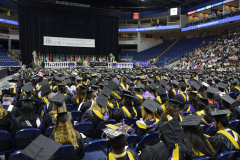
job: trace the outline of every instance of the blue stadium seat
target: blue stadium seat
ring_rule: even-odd
[[[127,137],[127,141],[128,145],[133,145],[131,144],[136,145],[138,142],[139,138],[137,134],[129,134]]]
[[[98,156],[96,156],[95,154],[94,159],[98,160],[100,158],[104,158],[107,156],[101,151],[103,150],[108,148],[108,142],[107,140],[99,139],[98,140],[94,140],[86,144],[82,152],[81,157],[83,160],[87,160],[91,159],[86,157],[93,157],[92,153],[90,152],[94,152],[99,151],[101,152],[97,152],[98,154]]]
[[[213,160],[215,159],[211,157],[207,157],[203,156],[205,157],[199,157],[192,160]]]
[[[80,160],[81,151],[78,150],[74,150],[74,148],[72,144],[64,144],[55,152],[54,157],[55,159],[60,157],[62,158],[68,156],[74,155],[78,155]]]
[[[136,125],[137,118],[127,118],[123,119],[119,122],[123,122],[129,126],[134,125]]]
[[[5,150],[1,150],[0,152],[0,156],[2,154],[9,153],[13,152],[13,149],[12,138],[9,132],[2,130],[0,132],[0,144],[3,145],[2,143],[4,143],[5,147],[6,147]],[[6,146],[6,142],[10,142],[7,144],[10,144]]]
[[[47,128],[44,134],[46,137],[50,137],[52,135],[54,128],[54,126],[51,126]]]
[[[240,93],[240,92],[238,92],[234,94],[233,98],[236,99],[237,97]]]
[[[21,150],[14,152],[10,155],[8,160],[32,160],[32,159],[22,154],[22,150]]]
[[[135,149],[136,152],[138,148],[138,146],[140,146],[142,144],[152,142],[159,141],[160,139],[159,138],[159,134],[157,130],[156,132],[145,134],[136,146]]]
[[[82,112],[80,111],[72,111],[71,114],[73,119],[77,121],[81,121],[82,117]]]
[[[227,94],[232,98],[234,97],[235,93],[234,92],[231,92]]]
[[[184,111],[180,112],[185,116],[189,115],[190,113],[191,112]]]
[[[233,120],[229,122],[229,128],[230,128],[237,132],[240,128],[240,120],[238,119],[234,120]]]
[[[213,124],[211,125],[205,130],[205,134],[210,135],[217,133],[216,132],[216,130]]]
[[[95,129],[92,136],[93,140],[95,137],[95,133],[97,130],[101,130],[107,127],[104,125],[109,124],[116,124],[116,121],[113,119],[108,119],[110,120],[100,122],[96,128]]]
[[[207,126],[203,124],[202,124],[199,126],[203,129],[202,130],[204,134],[207,128]]]
[[[94,125],[90,122],[83,122],[79,123],[78,122],[75,126],[74,124],[74,129],[78,131],[80,133],[88,131],[93,131],[94,129]],[[92,140],[92,138],[90,137],[86,137],[84,140],[84,142],[88,142]]]
[[[14,141],[16,151],[17,150],[21,150],[23,149],[30,144],[32,140],[36,139],[41,133],[42,132],[38,129],[34,128],[25,128],[27,129],[22,129],[16,132],[15,136],[13,141]],[[21,141],[22,143],[24,140],[24,145],[22,145]]]
[[[239,158],[240,154],[240,151],[226,151],[222,153],[220,153],[220,154],[216,156],[215,160],[237,160],[235,159]]]
[[[66,104],[67,111],[73,111],[75,107],[73,104],[67,103]]]

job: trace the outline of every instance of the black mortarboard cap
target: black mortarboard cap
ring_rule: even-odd
[[[91,89],[95,91],[97,91],[100,86],[96,85],[91,85]]]
[[[58,107],[61,107],[62,106],[64,101],[65,101],[66,97],[67,96],[60,94],[55,95],[53,98],[52,98],[49,100],[55,103]]]
[[[217,89],[213,87],[209,86],[207,89],[207,91],[208,93],[217,94]]]
[[[106,108],[107,107],[108,99],[103,96],[104,95],[98,94],[97,100],[96,101],[99,106],[103,108]]]
[[[117,83],[113,81],[110,81],[107,85],[106,87],[112,90],[116,87],[114,86],[117,86]]]
[[[158,103],[150,99],[146,99],[142,104],[143,107],[150,112],[153,113],[156,111],[159,105]]]
[[[198,82],[194,81],[192,81],[191,80],[190,85],[197,90],[199,90],[201,86]]]
[[[43,97],[46,93],[51,92],[50,85],[45,85],[40,88],[41,92],[41,96]]]
[[[237,79],[235,79],[230,83],[234,84],[238,84],[239,82],[239,80]]]
[[[91,85],[93,85],[97,84],[98,81],[96,79],[92,79],[90,82]]]
[[[150,78],[147,78],[147,82],[148,81],[152,83],[154,82],[154,80]]]
[[[124,98],[130,100],[134,100],[135,97],[128,94],[123,94]]]
[[[93,95],[93,91],[87,91],[87,98],[90,99],[96,97],[94,93]]]
[[[131,95],[131,91],[127,90],[122,89],[124,90],[122,90],[124,95],[125,94]]]
[[[168,85],[168,81],[164,80],[162,80],[161,79],[160,84],[165,87]]]
[[[189,96],[196,98],[197,96],[197,91],[189,91]]]
[[[160,86],[159,86],[156,91],[157,91],[158,95],[161,95],[159,96],[164,95],[166,94],[166,89]]]
[[[102,94],[108,97],[109,95],[110,97],[110,95],[112,92],[113,91],[108,88],[103,88],[102,92],[101,90],[101,94]]]
[[[179,82],[175,80],[174,81],[173,79],[172,84],[179,85]]]
[[[71,79],[65,79],[64,82],[66,85],[70,84],[71,83]]]
[[[116,83],[118,86],[120,83],[120,81],[116,79],[111,80]]]
[[[192,115],[187,115],[184,119],[183,117],[183,121],[179,124],[182,126],[199,126],[197,125],[201,122],[202,116]]]
[[[34,88],[34,87],[28,84],[26,86],[25,84],[22,88],[23,90],[27,92],[31,92]]]
[[[220,110],[212,111],[211,114],[213,116],[223,116],[228,114],[231,113],[229,109],[225,110]]]
[[[154,83],[152,83],[149,85],[147,86],[152,90],[156,89],[157,87],[158,86]]]
[[[235,100],[228,95],[225,95],[221,96],[221,97],[223,101],[224,106],[227,107],[230,105],[231,105],[235,102],[237,102]]]
[[[216,85],[216,86],[220,88],[225,89],[227,86],[228,85],[222,82],[221,82]]]
[[[25,79],[27,80],[31,78],[30,75],[25,75],[24,78]]]
[[[40,134],[37,138],[28,145],[22,152],[22,154],[27,156],[32,159],[37,160],[46,160],[53,159],[51,158],[54,154],[62,145],[62,144],[55,141],[51,139],[44,136],[45,135]]]
[[[62,123],[65,124],[69,118],[68,113],[66,112],[61,112],[57,113],[57,121]]]
[[[39,86],[43,86],[49,84],[49,82],[45,79],[43,79],[39,84]]]
[[[174,108],[175,108],[181,105],[182,103],[176,100],[170,99],[169,98],[168,104]]]
[[[2,93],[3,95],[3,97],[12,97],[16,96],[16,94],[11,92],[6,91]]]
[[[175,146],[174,145],[174,144],[179,142],[180,141],[185,138],[185,135],[180,125],[179,124],[178,120],[175,118],[173,118],[173,119],[164,124],[160,127],[161,137],[162,141],[169,147]]]
[[[135,90],[133,91],[140,92],[141,92],[141,87],[137,86],[132,88]]]

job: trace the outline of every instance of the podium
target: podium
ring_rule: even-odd
[[[71,62],[69,64],[69,69],[74,69],[75,65],[75,63]]]

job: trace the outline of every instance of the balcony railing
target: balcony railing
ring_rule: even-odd
[[[124,37],[119,37],[119,41],[126,41],[137,40],[137,36],[122,36]]]

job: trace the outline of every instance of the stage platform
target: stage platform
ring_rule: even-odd
[[[77,62],[45,62],[45,68],[67,68],[71,69],[76,68],[91,68],[89,67],[94,68],[107,68],[111,69],[124,68],[133,68],[133,63],[127,62],[129,63],[117,62],[108,62],[104,64],[106,65],[100,65],[102,66],[98,65],[94,66],[94,65],[89,66],[85,65],[85,66],[80,65],[79,66]]]

